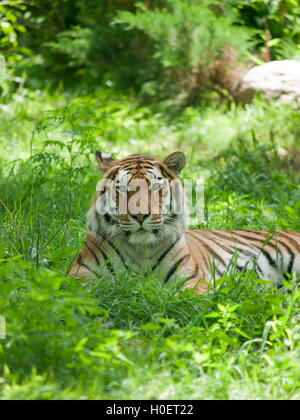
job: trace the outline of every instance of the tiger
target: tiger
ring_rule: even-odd
[[[179,176],[186,164],[186,158],[183,152],[173,152],[163,160],[152,156],[136,154],[120,159],[115,159],[97,150],[95,158],[104,177],[99,181],[87,218],[87,234],[84,240],[82,249],[75,259],[69,272],[69,276],[86,281],[95,277],[114,279],[119,272],[136,271],[145,276],[149,273],[165,283],[178,282],[183,289],[191,289],[197,294],[203,294],[211,291],[213,282],[222,277],[231,261],[235,258],[235,269],[241,273],[252,269],[262,279],[277,285],[281,284],[284,277],[289,278],[293,273],[300,274],[300,233],[280,230],[272,233],[264,231],[246,229],[240,230],[188,230],[186,216],[187,210],[185,194]],[[137,183],[144,187],[133,188]]]

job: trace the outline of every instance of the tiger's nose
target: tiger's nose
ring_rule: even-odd
[[[131,217],[135,219],[141,224],[142,224],[144,220],[148,215],[149,214],[136,214],[132,215],[131,213]]]

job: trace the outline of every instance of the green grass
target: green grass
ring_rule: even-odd
[[[68,279],[65,274],[85,234],[85,217],[98,177],[93,155],[95,148],[122,156],[143,151],[163,157],[173,150],[179,149],[187,153],[188,163],[182,178],[204,176],[206,180],[205,197],[205,219],[201,227],[222,229],[241,228],[273,229],[280,228],[300,231],[299,148],[298,112],[288,107],[275,104],[268,105],[258,100],[246,108],[232,107],[197,109],[189,108],[180,116],[170,120],[163,111],[138,107],[133,98],[108,90],[96,92],[93,96],[66,98],[58,93],[53,96],[28,92],[18,100],[7,103],[2,111],[1,144],[3,151],[0,172],[0,315],[6,318],[7,338],[0,341],[0,399],[90,399],[94,398],[229,399],[300,399],[299,365],[300,361],[299,330],[300,290],[294,277],[278,291],[261,281],[253,273],[237,274],[231,266],[216,286],[216,293],[206,296],[194,296],[189,291],[181,292],[176,285],[165,286],[157,279],[145,278],[129,273],[119,276],[114,283],[103,280],[83,286],[77,281]]]

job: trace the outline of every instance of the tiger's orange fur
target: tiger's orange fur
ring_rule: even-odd
[[[163,188],[157,191],[157,206],[155,214],[150,213],[153,209],[148,206],[141,212],[134,214],[128,210],[125,214],[99,214],[97,210],[97,201],[102,193],[98,191],[94,195],[91,209],[88,215],[88,232],[82,249],[71,268],[69,275],[87,280],[93,275],[112,279],[117,272],[123,272],[127,270],[136,270],[145,274],[149,272],[165,281],[185,280],[184,287],[194,289],[198,293],[205,293],[209,288],[213,277],[220,278],[226,270],[228,265],[235,255],[236,269],[240,271],[255,270],[259,277],[279,284],[283,277],[294,272],[300,275],[300,234],[295,232],[281,231],[271,234],[265,231],[244,230],[228,231],[204,230],[185,230],[185,214],[173,214],[171,208],[169,214],[163,214]],[[140,200],[146,199],[153,184],[173,181],[178,182],[178,175],[185,164],[185,156],[179,152],[173,153],[163,161],[151,156],[135,155],[119,160],[114,160],[97,152],[96,156],[100,169],[106,174],[104,178],[120,184],[123,176],[131,180],[145,180],[148,188]],[[121,187],[115,195],[116,206],[120,210]],[[129,192],[126,200],[130,200],[132,194]]]

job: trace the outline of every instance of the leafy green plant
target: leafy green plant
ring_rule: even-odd
[[[0,48],[4,48],[7,47],[12,49],[18,47],[18,33],[24,33],[26,28],[17,21],[27,8],[24,2],[17,0],[8,0],[0,3],[0,17],[1,23],[0,28]]]
[[[257,50],[261,50],[262,58],[266,61],[273,59],[291,59],[298,55],[300,51],[300,24],[299,15],[300,13],[299,2],[295,0],[285,0],[281,1],[271,0],[249,0],[237,1],[233,0],[231,3],[233,7],[238,13],[241,23],[262,31],[256,35],[256,46]]]
[[[0,3],[0,9],[0,98],[5,99],[14,87],[24,83],[24,80],[16,75],[15,69],[22,59],[22,54],[28,52],[29,50],[20,46],[19,43],[19,37],[26,32],[26,27],[22,24],[21,19],[27,9],[26,5],[23,1],[15,0],[8,0]]]
[[[226,48],[232,48],[230,58],[236,61],[236,56],[247,55],[248,47],[249,33],[242,28],[234,27],[228,18],[216,15],[206,3],[177,0],[167,0],[165,7],[151,9],[142,3],[137,3],[137,10],[135,14],[127,11],[120,12],[114,22],[118,24],[125,24],[128,30],[139,29],[153,42],[153,61],[161,70],[161,78],[158,82],[149,73],[149,81],[144,87],[144,91],[154,97],[158,95],[169,98],[176,97],[184,103],[188,103],[192,99],[211,88],[211,84],[214,71],[213,64],[225,54]],[[228,72],[230,65],[228,61]]]

